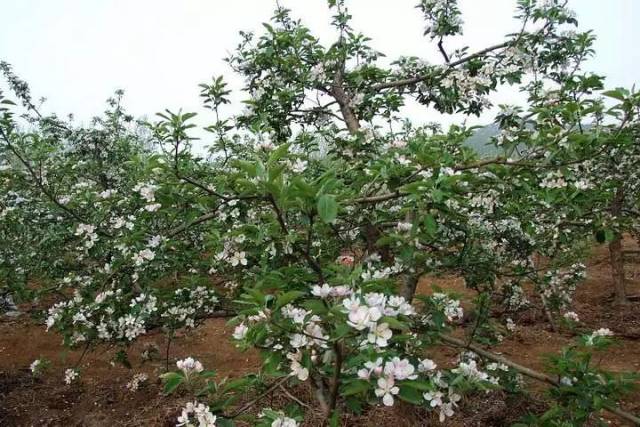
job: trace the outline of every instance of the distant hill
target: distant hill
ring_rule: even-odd
[[[499,128],[497,124],[494,123],[477,129],[473,135],[465,141],[464,145],[476,151],[480,157],[494,157],[503,154],[503,150],[500,148],[495,146],[490,143],[490,138],[499,134]]]

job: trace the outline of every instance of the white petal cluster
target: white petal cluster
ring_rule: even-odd
[[[234,331],[232,335],[234,339],[239,340],[240,340],[244,339],[249,329],[243,322],[235,327]]]
[[[591,334],[587,336],[586,337],[586,345],[591,346],[593,346],[598,338],[605,337],[613,336],[614,334],[610,329],[606,328],[600,328]]]
[[[271,427],[298,427],[298,424],[296,420],[282,415],[276,419],[271,423]]]
[[[142,384],[146,382],[148,379],[148,375],[144,373],[138,373],[133,376],[133,377],[126,385],[126,387],[129,391],[134,392],[138,390]]]
[[[178,361],[177,360],[176,365],[187,377],[193,374],[203,372],[204,368],[201,362],[191,357],[186,358]]]
[[[145,333],[147,322],[157,310],[157,298],[153,295],[143,293],[132,299],[125,298],[122,289],[115,290],[109,290],[99,293],[93,298],[84,298],[78,295],[74,299],[59,303],[49,309],[46,324],[48,329],[55,326],[62,330],[73,331],[72,344],[87,340],[87,336],[95,336],[101,340],[108,340],[117,339],[130,341]]]
[[[463,310],[461,306],[459,300],[451,299],[446,295],[442,293],[434,293],[432,296],[433,300],[442,308],[445,315],[450,323],[451,322],[462,319],[463,317]]]
[[[140,266],[146,262],[148,261],[152,261],[155,257],[155,252],[148,248],[146,248],[136,253],[131,257],[132,261],[134,261],[135,266]]]
[[[393,384],[395,384],[393,377],[382,377],[377,380],[375,394],[378,397],[382,397],[382,401],[385,406],[393,406],[394,402],[394,398],[393,396],[399,394],[399,388]]]
[[[160,316],[167,321],[167,325],[173,329],[177,329],[182,327],[191,328],[195,327],[198,320],[215,311],[219,301],[215,291],[202,286],[192,288],[180,288],[174,291],[174,296],[163,304]]]
[[[440,422],[444,422],[446,418],[454,415],[454,407],[457,407],[457,402],[461,400],[461,396],[453,391],[453,389],[449,388],[447,394],[439,391],[423,393],[423,397],[428,403],[430,407],[439,409],[439,418]]]
[[[181,415],[178,417],[176,427],[215,427],[217,418],[216,416],[212,414],[208,406],[195,401],[193,402],[188,402],[182,410]]]
[[[89,249],[93,247],[98,239],[98,236],[96,232],[96,228],[94,225],[86,224],[79,224],[75,231],[75,235],[83,237],[84,243],[85,248]]]
[[[138,192],[143,199],[148,203],[152,203],[155,202],[155,191],[159,188],[155,185],[148,183],[138,183],[132,190]]]
[[[540,183],[540,187],[544,188],[553,189],[565,188],[568,184],[561,172],[557,171],[558,172],[550,172],[544,177]]]
[[[572,311],[571,311],[563,313],[563,317],[566,319],[575,322],[580,322],[578,314]]]
[[[64,375],[64,382],[68,385],[69,385],[76,380],[79,376],[79,374],[77,370],[72,368],[69,368],[65,370]]]
[[[321,298],[336,297],[342,297],[350,295],[352,291],[350,287],[344,285],[336,286],[331,286],[325,283],[322,286],[318,285],[314,286],[311,291],[312,295],[317,296]]]
[[[302,354],[299,350],[294,353],[289,353],[285,356],[291,361],[290,367],[291,371],[290,375],[297,377],[301,381],[306,381],[309,377],[309,370],[302,365]]]
[[[215,255],[215,259],[218,261],[225,261],[233,267],[241,266],[245,266],[248,264],[247,253],[243,250],[239,248],[239,245],[244,242],[245,238],[244,234],[236,237],[233,239],[228,239],[224,241],[223,250]]]

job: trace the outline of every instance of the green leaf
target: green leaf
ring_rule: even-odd
[[[402,386],[404,386],[416,389],[425,392],[434,390],[434,387],[430,382],[418,380],[413,380],[415,381],[408,381],[402,384]]]
[[[329,426],[332,427],[339,427],[340,423],[340,414],[338,410],[336,409],[335,409],[332,414],[331,418],[329,420]]]
[[[265,165],[259,160],[258,160],[255,165],[256,176],[259,178],[264,179],[267,177],[267,173]]]
[[[342,338],[347,335],[352,331],[352,328],[350,327],[345,323],[338,323],[335,328],[335,339],[339,339]]]
[[[442,202],[444,198],[444,194],[441,190],[437,189],[433,189],[431,193],[432,198],[434,201],[434,202],[438,203]]]
[[[230,419],[226,419],[218,417],[217,416],[216,422],[216,426],[223,427],[234,427],[235,425],[234,421]]]
[[[611,90],[603,92],[603,95],[612,98],[622,101],[626,100],[625,99],[625,90],[621,88],[617,88],[619,89]]]
[[[211,378],[216,376],[216,372],[214,371],[205,371],[203,372],[202,372],[198,375],[202,378]]]
[[[286,143],[279,146],[270,154],[269,159],[268,161],[269,165],[275,165],[278,160],[279,160],[287,154],[290,146],[290,143]]]
[[[272,351],[266,352],[266,351],[262,353],[263,359],[262,369],[266,374],[274,376],[279,373],[279,366],[282,361],[282,356],[280,353]]]
[[[400,387],[400,391],[398,395],[401,399],[405,401],[416,405],[420,405],[424,403],[424,400],[422,394],[419,390],[404,385]]]
[[[617,234],[613,231],[615,230],[608,229],[600,229],[595,232],[595,237],[598,243],[601,243],[610,242],[614,240]]]
[[[609,229],[605,229],[604,234],[605,232],[605,240],[606,242],[610,242],[614,240],[616,236],[615,232],[613,230]]]
[[[336,219],[338,210],[338,206],[334,196],[325,194],[319,197],[317,204],[317,210],[320,217],[325,223],[329,223]]]
[[[408,330],[409,328],[406,324],[398,320],[397,318],[388,316],[384,316],[380,321],[382,323],[386,323],[388,324],[390,328],[394,329],[403,330]]]
[[[179,385],[184,381],[184,377],[178,374],[174,373],[170,373],[171,375],[166,374],[162,376],[165,380],[164,394],[168,395],[174,392]]]
[[[317,299],[310,299],[312,300],[305,301],[303,305],[304,308],[308,310],[312,311],[313,314],[322,315],[326,313],[327,312],[327,308],[322,301],[321,301]]]
[[[351,382],[344,387],[341,393],[344,397],[356,394],[361,393],[369,389],[371,386],[368,381],[360,380],[356,380]]]
[[[425,230],[430,236],[435,236],[436,233],[438,229],[438,225],[435,219],[432,215],[428,214],[429,215],[426,215],[423,222],[424,222]]]
[[[225,384],[223,389],[225,392],[228,391],[236,389],[239,390],[244,389],[249,383],[250,385],[250,380],[246,378],[238,378],[240,379],[233,380]]]
[[[286,305],[290,302],[296,299],[305,294],[304,292],[300,291],[289,291],[279,296],[276,301],[276,309],[278,309]]]

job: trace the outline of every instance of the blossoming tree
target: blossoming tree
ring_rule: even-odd
[[[212,113],[210,157],[203,159],[192,151],[194,113],[165,112],[139,129],[121,109],[119,95],[111,101],[109,110],[89,128],[79,128],[55,117],[41,117],[24,83],[3,63],[3,72],[26,111],[23,127],[11,102],[4,95],[0,125],[3,198],[0,202],[4,239],[16,243],[2,249],[1,272],[12,281],[28,273],[47,278],[65,298],[50,309],[46,325],[64,334],[66,344],[90,346],[115,340],[125,346],[152,327],[164,327],[170,341],[176,329],[192,327],[224,306],[235,314],[234,338],[241,347],[263,349],[265,374],[310,386],[326,421],[338,425],[342,411],[360,411],[372,404],[392,406],[397,398],[436,411],[441,421],[453,414],[462,396],[476,389],[517,388],[516,370],[535,374],[473,346],[480,357],[463,354],[457,367],[439,367],[429,356],[430,348],[443,342],[469,348],[488,322],[490,308],[497,303],[512,312],[524,304],[523,284],[532,283],[551,324],[559,313],[569,318],[572,291],[584,276],[582,247],[592,231],[614,242],[621,231],[638,225],[618,220],[621,212],[637,210],[637,133],[638,95],[621,91],[603,92],[603,78],[581,71],[581,63],[592,54],[593,35],[571,29],[578,23],[563,1],[519,0],[516,14],[521,30],[480,51],[447,48],[448,38],[462,35],[461,13],[454,0],[422,0],[418,6],[426,22],[425,35],[437,46],[443,61],[435,65],[416,57],[395,58],[387,66],[365,36],[355,30],[343,0],[329,0],[336,41],[325,46],[285,8],[279,7],[261,35],[241,33],[242,41],[227,61],[245,80],[246,110],[238,116],[225,116],[230,91],[221,77],[200,86],[203,103]],[[568,350],[556,367],[563,383],[544,377],[557,388],[560,418],[580,423],[602,407],[619,412],[614,402],[630,380],[611,376],[593,385],[603,374],[578,362],[587,354]],[[411,99],[442,114],[479,115],[492,106],[491,95],[507,84],[527,93],[527,106],[503,106],[496,118],[501,133],[491,140],[504,154],[483,159],[464,143],[475,129],[413,123],[403,118],[403,107]],[[458,273],[478,294],[473,319],[465,317],[459,301],[440,291],[427,295],[417,293],[418,280],[426,274]],[[201,426],[227,422],[236,415],[195,402],[185,407],[178,421],[184,426],[197,419]],[[199,376],[204,368],[192,359],[177,364],[182,373],[166,376],[170,390]],[[264,425],[295,425],[295,420],[275,411],[265,411]],[[584,346],[607,345],[606,331],[585,337]],[[469,325],[467,342],[447,336],[452,327]],[[582,413],[571,410],[579,397],[589,401]],[[602,98],[608,95],[621,103],[612,108]],[[621,167],[612,174],[607,167],[613,163]],[[624,206],[616,197],[625,190]]]

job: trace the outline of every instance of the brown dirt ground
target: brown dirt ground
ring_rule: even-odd
[[[62,380],[64,368],[77,364],[81,351],[62,352],[60,337],[53,333],[47,333],[41,323],[25,314],[15,319],[0,318],[0,426],[173,426],[178,412],[189,396],[163,396],[158,378],[165,364],[160,358],[143,363],[140,355],[143,348],[153,344],[163,350],[165,343],[164,337],[159,331],[150,333],[135,343],[130,352],[133,370],[109,364],[116,350],[103,348],[87,354],[81,365],[81,381],[68,387]],[[614,306],[606,247],[597,247],[589,263],[587,281],[578,287],[574,308],[586,329],[611,328],[618,336],[618,343],[604,355],[597,355],[602,366],[610,370],[640,372],[640,302],[622,308]],[[175,338],[171,353],[173,359],[194,355],[208,368],[216,370],[219,377],[236,377],[259,370],[260,362],[256,353],[238,351],[229,340],[231,331],[224,319],[209,319],[195,332]],[[544,411],[544,387],[534,386],[529,393],[514,397],[495,392],[466,399],[455,416],[447,421],[443,426],[508,426],[528,412]],[[510,359],[538,370],[544,370],[544,355],[555,353],[575,338],[570,331],[552,332],[542,314],[534,312],[517,319],[517,330],[494,349]],[[400,403],[392,408],[374,407],[362,416],[350,416],[344,423],[350,426],[417,426],[440,425],[433,415]],[[429,293],[431,284],[462,294],[464,299],[472,298],[473,293],[465,288],[462,280],[455,277],[423,278],[418,292]],[[640,294],[640,260],[628,263],[628,294]],[[39,356],[51,360],[51,369],[40,379],[34,379],[29,372],[29,364]],[[137,392],[128,391],[125,385],[136,372],[146,372],[151,380]],[[276,407],[291,401],[291,397],[280,392],[264,399],[263,405]],[[432,356],[442,363],[452,362],[458,350],[443,347]],[[640,392],[622,402],[624,409],[640,414]],[[291,394],[315,407],[309,391],[299,386]],[[605,414],[611,426],[624,426],[620,420]],[[318,420],[310,419],[305,425],[318,425]],[[635,248],[634,242],[626,240],[627,248]]]

